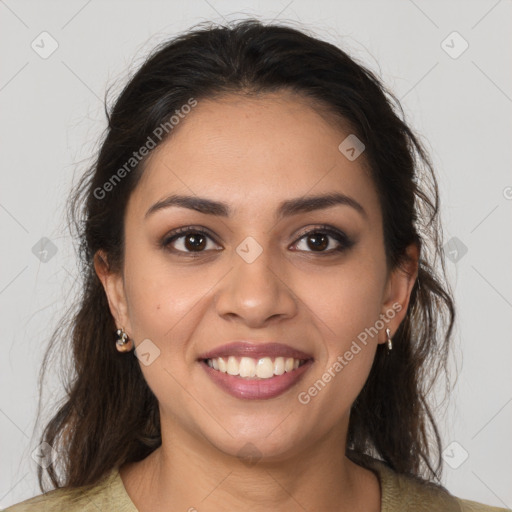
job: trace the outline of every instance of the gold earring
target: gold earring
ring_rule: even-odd
[[[133,348],[133,344],[132,340],[129,339],[127,334],[124,330],[124,328],[120,329],[119,328],[116,332],[118,338],[116,342],[116,347],[119,352],[128,352],[132,350]]]
[[[386,331],[387,339],[388,352],[392,350],[392,345],[391,332],[389,328],[386,328],[385,333]]]

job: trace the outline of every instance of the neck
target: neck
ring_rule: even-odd
[[[128,492],[139,511],[180,510],[206,512],[224,510],[235,510],[256,512],[310,510],[331,510],[339,512],[360,510],[380,512],[380,491],[377,477],[371,472],[355,464],[345,456],[345,444],[346,428],[341,434],[334,432],[307,446],[289,453],[273,456],[269,453],[263,456],[248,444],[239,454],[243,457],[232,456],[221,451],[206,440],[180,428],[176,423],[162,430],[162,446],[145,459],[122,470],[121,474]]]

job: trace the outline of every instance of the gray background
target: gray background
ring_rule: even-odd
[[[439,416],[445,451],[444,483],[454,495],[498,506],[512,506],[511,465],[512,383],[511,374],[512,282],[511,211],[512,207],[511,142],[512,108],[511,38],[512,5],[510,0],[454,1],[261,1],[195,0],[188,2],[139,2],[89,1],[47,2],[0,0],[1,67],[0,71],[1,151],[0,225],[1,231],[0,304],[2,335],[0,406],[1,451],[0,508],[40,493],[36,480],[36,463],[30,456],[38,444],[38,432],[33,433],[37,401],[37,377],[47,339],[72,296],[77,269],[70,239],[65,227],[63,205],[73,179],[89,164],[105,122],[102,100],[107,86],[115,84],[114,93],[153,45],[202,21],[223,21],[255,16],[265,20],[295,21],[341,47],[376,71],[402,102],[408,120],[426,143],[438,172],[446,241],[450,240],[447,262],[459,309],[452,364],[460,374],[448,406]],[[62,393],[57,370],[53,371],[45,389],[46,418]],[[43,237],[50,239],[57,253],[47,252],[46,258],[33,249]],[[59,44],[55,52],[47,56],[52,44]]]

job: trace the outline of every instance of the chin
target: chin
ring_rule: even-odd
[[[262,420],[260,416],[255,416],[253,423],[246,415],[238,421],[228,421],[211,432],[212,422],[208,424],[210,428],[202,433],[212,447],[228,456],[240,458],[242,462],[250,464],[260,461],[276,462],[283,461],[297,454],[304,449],[308,441],[313,441],[313,433],[305,434],[304,429],[298,427],[290,430],[290,423],[282,420],[287,417],[286,415],[268,417]],[[290,415],[288,419],[292,419],[293,415]],[[292,435],[295,431],[296,436]]]

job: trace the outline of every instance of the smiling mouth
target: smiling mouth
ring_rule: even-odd
[[[308,359],[300,359],[289,357],[263,357],[258,359],[250,357],[243,357],[230,356],[226,357],[220,357],[200,360],[211,368],[221,373],[245,379],[256,380],[270,379],[277,376],[292,372],[307,363]]]

